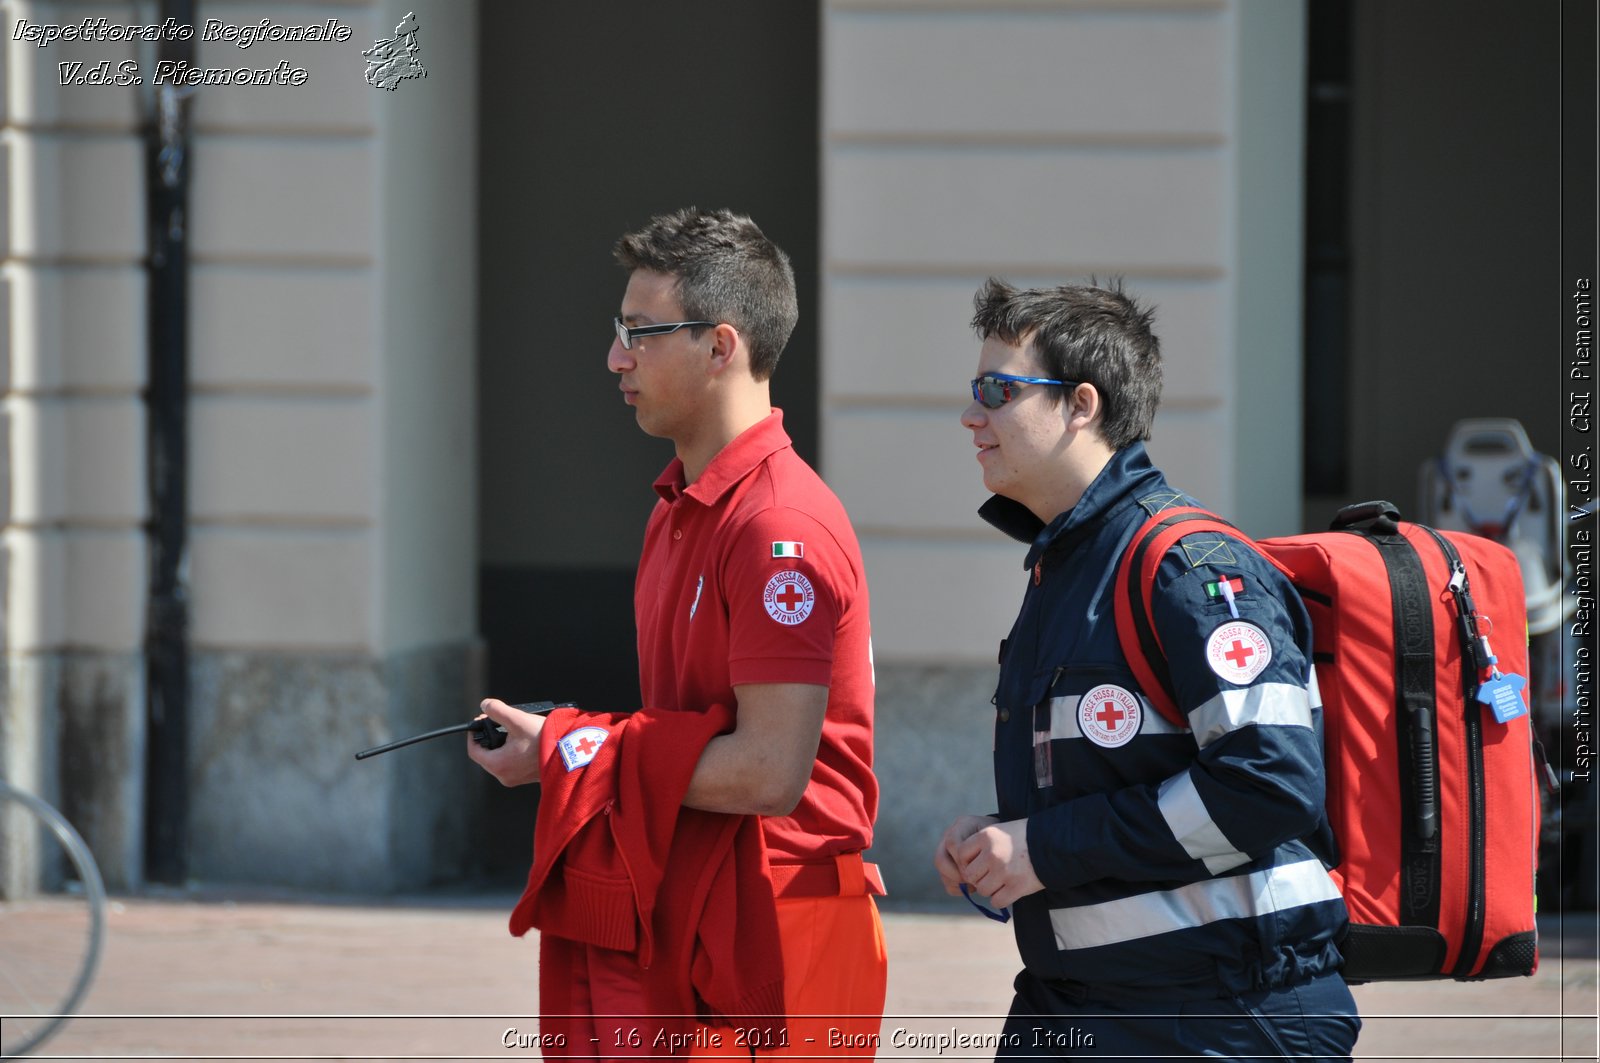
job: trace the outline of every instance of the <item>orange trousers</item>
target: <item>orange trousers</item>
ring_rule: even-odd
[[[788,1033],[782,1044],[753,1044],[736,1029],[703,1027],[697,1031],[691,1059],[808,1058],[872,1058],[886,996],[887,958],[882,923],[871,895],[781,898],[776,903],[783,958]],[[639,1013],[636,967],[630,954],[590,947],[587,970],[577,984],[577,1001],[588,997],[586,1012],[599,1016],[623,1016]],[[655,1056],[661,1051],[646,1044],[630,1044],[623,1025],[595,1019],[595,1033],[599,1059],[625,1059]]]
[[[886,992],[887,958],[882,924],[872,896],[779,898],[776,902],[783,957],[788,1033],[786,1044],[738,1046],[736,1033],[722,1028],[721,1048],[695,1048],[691,1058],[760,1058],[825,1059],[847,1057],[871,1060],[881,1025]]]

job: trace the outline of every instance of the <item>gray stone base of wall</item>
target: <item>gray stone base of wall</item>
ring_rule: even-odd
[[[386,894],[475,878],[508,843],[485,810],[500,788],[464,755],[465,736],[453,736],[357,763],[353,753],[389,740],[470,719],[482,694],[482,651],[476,643],[414,650],[384,658],[217,652],[193,653],[189,716],[188,877],[193,881]],[[0,769],[6,779],[56,805],[89,844],[109,888],[128,891],[143,886],[147,726],[143,658],[138,654],[70,653],[10,656],[4,663],[4,704],[0,708]],[[18,895],[58,885],[61,869],[42,865],[31,844],[10,836],[0,821],[0,849],[11,879],[0,890]]]
[[[137,654],[78,652],[9,656],[5,662],[5,703],[0,715],[0,755],[6,780],[52,803],[86,841],[109,888],[132,889],[142,884],[145,705],[143,659]],[[8,867],[26,879],[7,883],[7,890],[24,892],[56,886],[62,868],[33,866],[32,857],[13,845],[38,846],[7,837]]]
[[[417,889],[471,876],[485,842],[481,812],[496,783],[465,757],[465,736],[450,736],[357,762],[355,752],[401,737],[469,720],[481,695],[482,653],[476,644],[418,649],[383,659],[204,652],[194,659],[191,707],[190,877],[201,882],[263,884],[334,891],[389,892]]]
[[[994,666],[957,667],[877,665],[875,766],[880,785],[880,808],[870,858],[879,863],[892,900],[920,902],[944,901],[965,907],[964,901],[947,897],[932,866],[933,851],[944,830],[958,814],[989,814],[995,807],[992,767],[994,712],[991,701],[998,673]]]
[[[358,762],[353,753],[387,741],[469,719],[482,692],[482,649],[475,644],[426,648],[381,658],[200,651],[193,656],[190,713],[189,877],[196,882],[375,893],[415,890],[498,872],[508,851],[525,852],[525,825],[506,831],[506,793],[464,756],[465,737],[452,736]],[[138,655],[75,653],[13,658],[6,662],[7,703],[0,715],[0,752],[9,778],[57,804],[89,842],[111,889],[132,889],[142,884],[145,737],[143,667]],[[932,851],[945,827],[957,814],[992,812],[993,667],[878,666],[876,764],[881,804],[870,857],[881,865],[893,900],[949,903],[932,868]]]

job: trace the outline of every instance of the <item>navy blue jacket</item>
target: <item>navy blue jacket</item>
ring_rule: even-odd
[[[1166,554],[1157,573],[1151,611],[1188,729],[1168,723],[1142,694],[1120,649],[1113,616],[1112,578],[1125,548],[1148,514],[1196,502],[1172,489],[1138,443],[1118,451],[1075,506],[1045,527],[1026,507],[997,495],[979,511],[986,520],[1029,545],[1025,601],[1001,652],[994,757],[1000,819],[1026,819],[1031,862],[1045,889],[1015,903],[1015,930],[1023,961],[1035,976],[1159,998],[1216,997],[1293,984],[1340,966],[1337,942],[1347,921],[1344,903],[1326,871],[1337,859],[1325,817],[1320,702],[1312,669],[1310,618],[1286,577],[1247,546],[1213,531],[1188,534]]]

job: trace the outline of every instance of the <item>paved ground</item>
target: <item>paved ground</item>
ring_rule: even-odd
[[[505,929],[508,896],[430,897],[376,902],[202,893],[168,897],[122,898],[114,903],[103,962],[81,1013],[40,1051],[47,1058],[67,1060],[144,1059],[534,1059],[534,941],[510,939]],[[1474,984],[1446,983],[1370,985],[1356,988],[1366,1025],[1357,1054],[1362,1060],[1596,1060],[1597,1037],[1596,917],[1591,914],[1544,921],[1544,962],[1534,978]],[[886,916],[891,962],[888,1009],[879,1059],[988,1059],[983,1049],[939,1046],[939,1036],[978,1037],[998,1031],[1017,964],[1009,931],[954,903],[938,912],[889,911]],[[42,928],[52,916],[47,904],[28,913],[31,924]]]

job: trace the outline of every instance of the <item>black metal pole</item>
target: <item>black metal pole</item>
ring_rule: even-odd
[[[145,876],[151,881],[177,884],[187,876],[189,629],[187,544],[188,226],[189,145],[186,92],[174,86],[156,86],[156,114],[148,132],[147,179],[149,206],[149,334],[147,444],[150,561],[145,640],[148,740],[145,822]],[[161,25],[191,27],[187,38],[165,33],[157,46],[157,61],[194,61],[195,0],[161,0]]]

